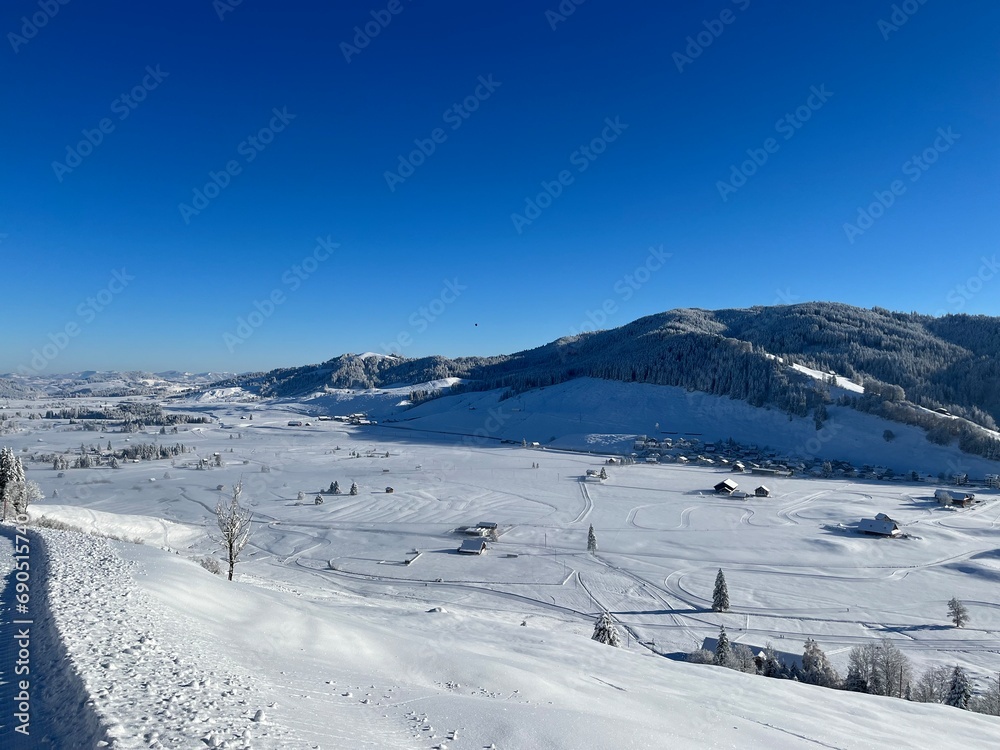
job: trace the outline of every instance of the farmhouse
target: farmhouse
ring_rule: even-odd
[[[762,484],[755,489],[754,493],[756,497],[770,497],[771,493],[770,489]]]
[[[736,482],[731,479],[726,479],[714,486],[714,492],[721,494],[731,494],[736,490],[738,486]]]
[[[458,550],[459,553],[464,554],[470,554],[481,555],[486,551],[487,547],[486,541],[482,539],[468,539],[463,541]]]
[[[744,463],[738,460],[733,463],[731,471],[735,473],[740,473],[745,471],[746,467]]]
[[[893,537],[899,535],[900,533],[897,523],[892,519],[883,513],[878,513],[874,519],[862,519],[859,524],[858,528],[860,532],[871,535],[887,537]]]
[[[975,501],[975,494],[961,491],[954,491],[938,489],[934,496],[936,501],[943,506],[951,506],[968,507]]]
[[[294,427],[299,427],[303,426],[303,422],[301,421],[291,420],[293,421],[288,421],[287,426]]]

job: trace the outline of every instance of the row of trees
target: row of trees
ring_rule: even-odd
[[[723,625],[714,651],[696,651],[689,655],[689,660],[696,663],[708,663],[748,673],[779,679],[788,679],[822,687],[905,699],[920,702],[933,702],[1000,716],[1000,683],[991,682],[979,696],[975,695],[972,682],[963,668],[957,665],[952,667],[938,666],[930,667],[915,680],[910,660],[888,639],[856,646],[850,651],[848,673],[842,678],[814,639],[806,639],[800,667],[797,663],[785,664],[769,642],[762,653],[754,655],[745,645],[733,646]]]

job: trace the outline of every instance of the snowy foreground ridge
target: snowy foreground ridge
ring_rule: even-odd
[[[1000,739],[998,720],[944,707],[860,695],[760,678],[712,667],[689,665],[596,644],[586,638],[495,621],[476,614],[460,615],[402,604],[373,606],[350,598],[324,598],[286,587],[276,590],[239,582],[230,584],[171,552],[68,532],[29,531],[33,580],[32,715],[30,739],[10,731],[10,683],[4,685],[3,747],[108,748],[519,748],[780,748],[995,747]],[[5,526],[0,541],[5,562],[12,559],[13,527]],[[11,614],[3,612],[5,636]]]

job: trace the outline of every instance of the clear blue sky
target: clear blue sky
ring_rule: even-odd
[[[322,361],[340,353],[395,350],[408,356],[494,354],[530,348],[588,327],[616,327],[644,315],[679,307],[724,308],[822,299],[908,311],[1000,314],[998,175],[1000,171],[1000,6],[993,2],[905,1],[895,16],[890,2],[774,3],[751,0],[675,3],[619,2],[326,2],[299,0],[180,0],[171,3],[9,0],[0,14],[4,131],[0,246],[5,270],[0,308],[5,321],[0,373],[27,366],[49,373],[86,369],[252,370]],[[883,195],[871,222],[858,214]]]

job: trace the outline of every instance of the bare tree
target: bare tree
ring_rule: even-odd
[[[968,622],[969,618],[968,610],[963,603],[954,596],[948,603],[949,617],[956,627],[962,627]]]
[[[952,674],[952,669],[945,666],[930,666],[922,673],[912,692],[913,701],[929,703],[943,703],[948,696]]]
[[[912,679],[912,668],[908,659],[890,640],[883,638],[876,643],[871,642],[854,647],[849,654],[850,666],[845,689],[877,695],[904,697]]]
[[[218,527],[221,533],[220,541],[227,555],[229,567],[228,574],[228,581],[233,579],[234,568],[240,554],[250,539],[251,533],[251,523],[253,515],[249,508],[243,506],[239,503],[243,487],[241,479],[237,484],[233,486],[231,499],[227,501],[220,501],[216,508],[216,516]]]

